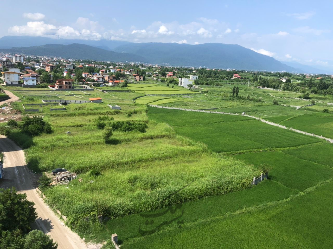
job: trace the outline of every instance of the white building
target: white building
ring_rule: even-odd
[[[190,80],[192,80],[193,81],[198,79],[198,76],[194,75],[190,75]]]
[[[194,85],[194,80],[198,79],[198,76],[190,75],[190,76],[189,80],[188,78],[179,78],[179,86],[181,86],[185,88],[188,88],[188,85]]]
[[[23,78],[23,82],[25,82],[22,84],[27,85],[31,85],[29,86],[36,85],[37,83],[37,81],[35,77],[26,77],[28,78]]]
[[[19,83],[19,79],[20,69],[16,68],[10,68],[9,71],[3,72],[2,71],[3,77],[3,79],[5,83],[5,85],[17,85]]]
[[[19,62],[24,63],[24,56],[22,55],[16,55],[18,54],[14,55],[12,59],[13,63],[18,63]]]

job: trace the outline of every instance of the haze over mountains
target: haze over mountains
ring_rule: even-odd
[[[303,73],[325,73],[325,71],[300,64],[291,63],[283,63],[271,57],[263,55],[238,45],[229,44],[213,43],[194,45],[171,43],[133,43],[122,41],[100,40],[99,41],[85,40],[54,39],[42,37],[14,36],[5,36],[0,39],[0,51],[30,55],[37,55],[61,57],[66,58],[121,62],[141,62],[155,64],[175,66],[205,67],[210,68],[233,69],[257,71],[283,71]]]

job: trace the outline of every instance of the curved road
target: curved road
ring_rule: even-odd
[[[0,135],[0,152],[4,152],[4,178],[0,180],[0,188],[6,188],[15,187],[19,193],[25,193],[29,201],[34,202],[38,217],[35,222],[38,229],[42,230],[46,234],[50,235],[53,240],[58,243],[58,249],[72,249],[99,248],[99,245],[86,245],[82,239],[77,234],[73,232],[66,226],[64,224],[44,202],[37,192],[35,186],[35,175],[28,170],[25,160],[24,151],[12,141],[4,136]],[[18,100],[19,98],[7,91],[5,91],[12,99],[0,102],[0,105]]]

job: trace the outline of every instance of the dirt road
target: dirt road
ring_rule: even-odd
[[[10,99],[3,101],[0,102],[0,105],[6,104],[7,103],[14,102],[19,100],[19,98],[9,91],[5,90],[4,89],[5,94],[9,96],[10,98]]]
[[[4,152],[5,157],[4,160],[4,179],[0,180],[0,187],[5,188],[14,186],[20,193],[25,193],[28,200],[34,202],[38,217],[36,221],[36,226],[45,233],[51,236],[52,239],[58,243],[58,249],[70,249],[99,248],[99,246],[95,246],[93,245],[87,246],[81,238],[62,223],[58,217],[53,212],[43,201],[38,195],[34,186],[34,174],[31,173],[26,166],[24,152],[16,144],[6,137],[0,135],[0,151]]]

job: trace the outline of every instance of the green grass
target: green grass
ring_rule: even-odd
[[[68,223],[87,239],[102,241],[109,240],[111,234],[118,233],[122,248],[331,248],[333,242],[330,238],[332,204],[333,176],[331,156],[333,152],[332,145],[322,140],[274,127],[246,117],[149,108],[147,117],[145,104],[133,103],[132,99],[148,92],[171,92],[163,85],[133,84],[140,93],[116,92],[105,93],[97,92],[94,96],[102,96],[104,104],[96,105],[70,106],[65,114],[45,114],[45,119],[52,124],[55,133],[34,138],[25,154],[30,166],[46,170],[56,167],[63,167],[80,172],[79,178],[68,185],[59,186],[45,190],[49,204],[68,216]],[[314,133],[324,132],[329,137],[331,133],[331,116],[306,109],[299,109],[271,104],[275,97],[287,106],[304,104],[303,100],[295,100],[298,93],[283,92],[240,86],[241,98],[229,98],[233,84],[220,87],[207,87],[207,94],[196,94],[170,97],[148,96],[141,98],[149,103],[195,109],[212,109],[220,111],[252,114],[284,125]],[[120,103],[123,111],[108,115],[116,121],[139,120],[148,122],[147,133],[132,132],[126,133],[114,132],[112,144],[105,144],[102,139],[102,131],[96,128],[95,119],[107,110],[106,103]],[[21,95],[23,103],[39,102],[47,92],[30,91]],[[269,171],[269,180],[248,188],[253,176],[258,176],[263,168]],[[94,221],[107,216],[114,218],[101,224]],[[59,98],[73,98],[66,93],[59,93]],[[91,170],[101,171],[98,177],[92,175]]]
[[[219,216],[212,220],[208,219],[197,223],[186,225],[182,227],[164,231],[148,236],[135,239],[128,243],[124,243],[123,248],[195,248],[196,246],[214,248],[319,248],[331,248],[330,231],[332,222],[328,222],[331,212],[331,203],[333,184],[331,181],[323,184],[314,189],[310,189],[304,193],[295,195],[291,198],[278,202],[271,202],[266,205],[242,210],[223,216]]]
[[[182,135],[207,144],[209,149],[216,152],[227,152],[258,149],[289,147],[318,142],[318,139],[310,137],[276,127],[270,126],[259,121],[247,117],[216,114],[202,113],[163,109],[150,107],[148,113],[150,118],[159,122],[165,122],[174,127],[175,131]]]
[[[312,133],[316,134],[317,135],[322,135],[325,137],[333,138],[333,116],[332,114],[320,113],[311,113],[313,114],[304,115],[300,115],[283,121],[280,123],[286,126],[291,127]]]

